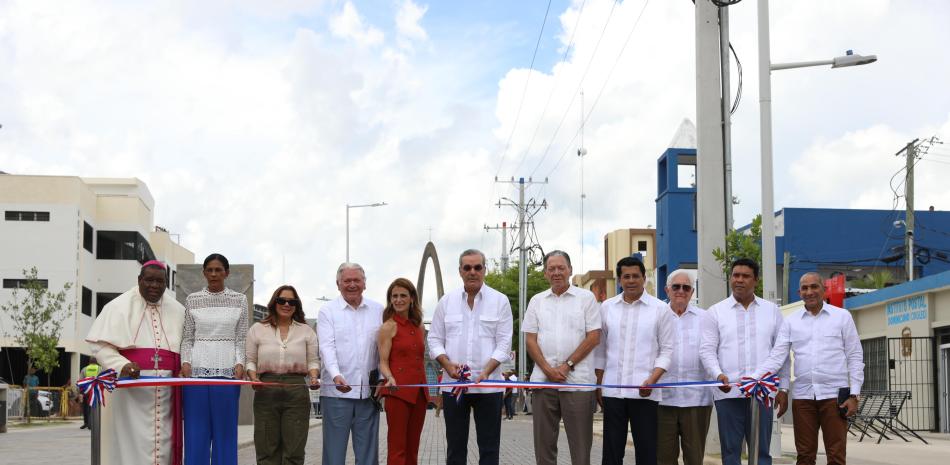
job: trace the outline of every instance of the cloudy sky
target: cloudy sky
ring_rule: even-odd
[[[0,170],[20,174],[137,177],[145,181],[156,199],[155,223],[177,234],[198,257],[221,251],[235,263],[254,263],[258,303],[283,281],[297,285],[314,310],[317,296],[335,296],[334,271],[345,255],[345,205],[386,201],[387,207],[351,210],[351,258],[368,268],[370,297],[380,300],[387,284],[396,276],[416,277],[423,248],[430,235],[444,261],[447,288],[461,284],[452,264],[462,249],[477,246],[496,259],[501,249],[500,233],[482,228],[515,218],[514,210],[494,203],[517,195],[512,186],[492,182],[494,176],[548,178],[549,184],[530,188],[528,198],[546,199],[550,207],[535,217],[537,235],[545,249],[562,248],[574,255],[575,271],[580,271],[580,164],[576,154],[582,110],[590,114],[584,131],[586,195],[583,269],[603,267],[602,236],[612,229],[655,225],[656,161],[685,117],[695,120],[694,12],[690,0],[553,0],[544,0],[463,2],[294,0],[132,1],[0,1]],[[893,155],[910,139],[937,135],[949,143],[933,149],[918,166],[916,205],[950,210],[950,192],[941,181],[950,176],[950,28],[950,3],[944,1],[804,0],[771,3],[772,61],[826,60],[850,50],[880,56],[874,65],[844,69],[814,68],[776,72],[773,77],[776,207],[892,208],[888,180],[904,163]],[[756,2],[747,0],[731,8],[732,40],[744,69],[743,98],[734,116],[734,190],[741,202],[734,213],[739,226],[759,211]],[[424,300],[432,308],[433,286]]]

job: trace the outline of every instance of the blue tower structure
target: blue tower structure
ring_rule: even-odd
[[[657,161],[658,187],[656,202],[656,261],[657,298],[666,299],[665,286],[668,273],[681,268],[694,270],[697,265],[697,230],[695,173],[697,152],[695,148],[668,148]]]

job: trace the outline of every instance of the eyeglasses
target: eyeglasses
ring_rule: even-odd
[[[300,301],[297,299],[288,299],[280,297],[279,297],[274,301],[279,305],[288,305],[293,306],[295,307],[299,305]]]
[[[465,264],[461,268],[463,271],[468,272],[473,270],[477,272],[483,271],[484,267],[484,266],[480,264],[472,265]]]
[[[689,292],[692,290],[692,286],[688,284],[672,284],[670,287],[672,291],[679,291],[681,290],[685,292]]]

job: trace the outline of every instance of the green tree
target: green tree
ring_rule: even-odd
[[[27,373],[31,366],[47,373],[47,385],[51,371],[59,366],[59,355],[56,347],[61,333],[63,322],[71,316],[74,307],[73,303],[66,304],[68,290],[72,287],[72,283],[66,283],[61,291],[53,293],[46,288],[38,278],[38,269],[34,267],[28,270],[23,270],[25,285],[21,288],[13,288],[10,302],[0,306],[13,323],[13,333],[5,336],[13,338],[16,344],[25,348],[27,358],[26,363]],[[30,402],[26,401],[26,412],[27,422],[30,417]]]
[[[887,286],[887,284],[893,281],[893,277],[889,270],[883,270],[870,273],[861,278],[853,280],[850,287],[866,289],[881,289]]]
[[[513,350],[517,349],[519,345],[521,322],[518,317],[518,303],[519,279],[517,262],[513,262],[506,273],[499,267],[485,274],[485,280],[486,284],[507,296],[512,307],[514,333],[512,338]],[[527,280],[527,303],[536,294],[546,289],[550,286],[544,276],[542,269],[538,266],[529,266]],[[534,365],[528,356],[526,372]]]
[[[740,231],[733,229],[726,236],[726,251],[719,248],[713,250],[714,257],[720,265],[724,275],[728,281],[730,271],[730,267],[733,261],[739,258],[751,258],[761,265],[761,215],[757,215],[753,220],[748,230]],[[756,295],[762,295],[762,280],[760,279],[757,284],[756,289]]]

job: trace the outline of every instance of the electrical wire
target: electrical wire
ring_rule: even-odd
[[[621,58],[640,23],[646,8],[650,0],[646,0],[643,5],[620,50],[599,91],[590,108],[584,117],[582,126],[586,125],[590,117],[596,108],[607,86],[619,63]],[[548,173],[545,177],[550,177],[559,166],[568,152],[573,147],[573,143],[580,133],[580,127],[574,134],[574,135],[568,143],[552,169]],[[547,149],[544,155],[532,173],[536,172],[540,167],[544,160],[544,156],[548,154]],[[551,143],[548,148],[554,143],[553,137]]]
[[[576,90],[572,93],[572,97],[568,104],[545,149],[537,165],[531,173],[531,177],[537,171],[550,151],[558,134],[566,119],[570,113],[577,96],[582,89],[587,75],[596,56],[606,31],[609,25],[618,2],[612,2],[611,8],[591,55],[583,72]],[[645,7],[649,0],[644,3]]]
[[[515,170],[516,173],[521,168],[535,141],[542,125],[545,116],[555,93],[558,88],[561,74],[555,73],[555,79],[547,98],[531,138]],[[586,0],[581,5],[567,46],[561,58],[561,62],[566,62],[568,56],[573,47],[577,30],[586,4]]]

